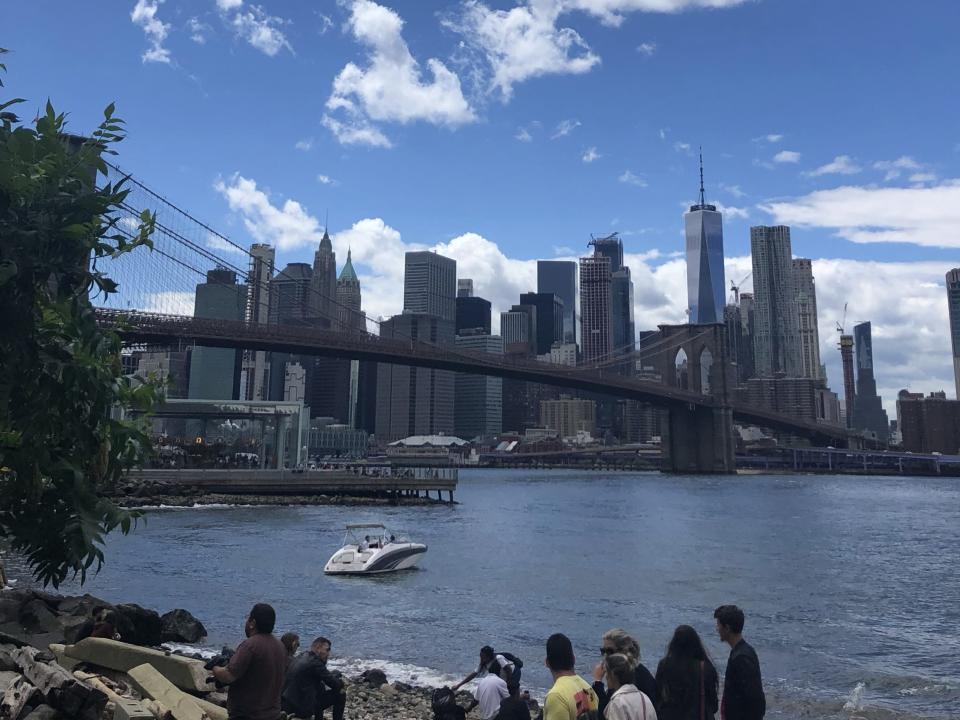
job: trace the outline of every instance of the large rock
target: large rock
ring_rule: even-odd
[[[50,706],[45,704],[41,704],[31,711],[29,714],[25,715],[23,720],[60,720],[65,717],[61,712]]]
[[[372,687],[379,688],[383,685],[387,684],[387,679],[384,671],[380,669],[370,669],[364,671],[361,676],[361,680]]]
[[[130,603],[115,606],[118,617],[118,625],[117,630],[124,642],[148,646],[159,646],[162,642],[162,623],[159,614],[155,611],[144,608],[136,604]]]
[[[58,618],[48,604],[39,598],[34,598],[22,605],[19,614],[19,620],[21,627],[32,634],[45,634],[60,633],[61,627]]]
[[[161,616],[162,630],[162,642],[178,642],[195,643],[207,636],[206,628],[190,613],[183,609],[175,609]]]

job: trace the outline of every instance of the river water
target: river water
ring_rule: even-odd
[[[581,674],[589,675],[605,630],[622,625],[640,639],[644,663],[653,671],[676,624],[687,623],[699,629],[721,673],[729,650],[714,635],[714,606],[735,602],[747,612],[746,634],[761,658],[771,718],[960,717],[960,485],[955,480],[873,477],[786,476],[688,477],[572,471],[462,471],[455,507],[227,507],[152,510],[134,534],[109,538],[106,567],[84,589],[115,602],[135,602],[161,611],[184,606],[206,623],[212,645],[239,642],[245,616],[253,602],[268,601],[278,610],[278,632],[294,630],[306,639],[320,633],[332,639],[334,654],[349,664],[381,664],[391,677],[439,683],[464,675],[475,666],[479,647],[487,643],[525,659],[524,680],[537,693],[550,685],[542,660],[545,637],[559,630],[572,638]],[[419,570],[375,578],[326,577],[321,568],[340,543],[345,522],[381,521],[430,546]]]

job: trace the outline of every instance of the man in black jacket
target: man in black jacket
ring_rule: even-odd
[[[762,720],[766,707],[758,656],[753,648],[743,638],[744,612],[735,605],[724,605],[717,608],[714,613],[717,629],[720,639],[732,647],[726,668],[721,706],[721,719],[726,720]]]
[[[346,697],[343,681],[327,669],[327,661],[330,655],[331,645],[330,640],[319,636],[311,645],[309,651],[295,658],[288,668],[281,698],[281,706],[284,711],[302,718],[321,720],[324,708],[333,707],[333,720],[343,720]]]

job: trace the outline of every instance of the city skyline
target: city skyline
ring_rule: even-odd
[[[710,11],[694,0],[667,0],[656,13],[647,2],[576,3],[542,25],[523,24],[541,44],[537,68],[511,67],[468,43],[469,54],[457,54],[469,18],[463,4],[322,3],[308,11],[267,3],[243,14],[266,32],[241,34],[238,3],[131,2],[94,16],[70,5],[53,14],[44,4],[5,6],[4,18],[19,43],[8,58],[7,89],[39,109],[47,97],[69,114],[74,132],[91,129],[106,103],[115,100],[131,131],[117,161],[243,246],[262,240],[277,245],[277,266],[311,261],[329,209],[334,251],[343,257],[350,245],[369,317],[387,317],[399,310],[403,251],[430,247],[452,257],[499,313],[536,286],[536,259],[578,259],[591,230],[620,230],[636,290],[634,309],[637,330],[686,320],[681,211],[695,200],[696,146],[702,143],[711,173],[708,191],[724,214],[727,279],[747,275],[750,225],[790,224],[795,255],[812,259],[817,283],[821,355],[835,389],[840,376],[834,324],[849,302],[851,317],[871,320],[884,406],[902,386],[928,392],[953,384],[943,275],[957,264],[958,142],[936,78],[957,56],[943,18],[953,5],[935,1],[914,9],[906,27],[895,9],[859,1],[810,11],[803,2],[733,1]],[[368,20],[376,15],[407,54],[401,78],[414,78],[391,95],[332,89],[350,66],[371,86],[386,59],[378,55]],[[342,144],[323,116],[344,122],[347,102],[392,148]],[[432,57],[459,83],[466,106],[441,105],[448,114],[425,116],[426,101],[442,90]],[[110,39],[111,53],[97,56],[59,31],[67,27],[83,38]],[[545,54],[564,28],[580,38],[559,57]],[[688,93],[688,79],[709,66],[711,81]],[[519,2],[505,10],[524,20],[531,6]],[[192,307],[192,289],[178,290],[184,308]],[[875,113],[884,116],[883,128],[863,123]],[[111,77],[109,88],[93,85],[93,77]],[[778,26],[795,28],[789,36],[767,31]],[[815,82],[828,70],[835,83]],[[864,73],[862,67],[900,70]]]

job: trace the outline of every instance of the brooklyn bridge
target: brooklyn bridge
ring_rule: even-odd
[[[152,249],[142,247],[111,259],[101,259],[99,269],[118,282],[118,293],[95,299],[99,321],[115,330],[131,348],[182,348],[190,345],[315,356],[329,356],[508,378],[647,403],[662,408],[661,443],[665,472],[734,472],[734,422],[753,425],[808,439],[812,445],[850,447],[860,444],[860,436],[837,425],[811,421],[738,401],[733,391],[735,373],[726,350],[724,325],[660,325],[653,353],[661,382],[632,377],[622,369],[629,358],[619,357],[593,363],[568,366],[443,346],[418,338],[380,337],[376,321],[348,322],[349,330],[332,323],[329,329],[307,325],[220,320],[192,316],[190,299],[196,283],[209,282],[208,271],[222,267],[246,278],[253,259],[249,250],[195,218],[134,178],[111,167],[114,181],[126,176],[130,191],[115,227],[133,237],[143,209],[156,213],[156,227]],[[676,360],[681,353],[688,361],[685,374],[676,372]]]

